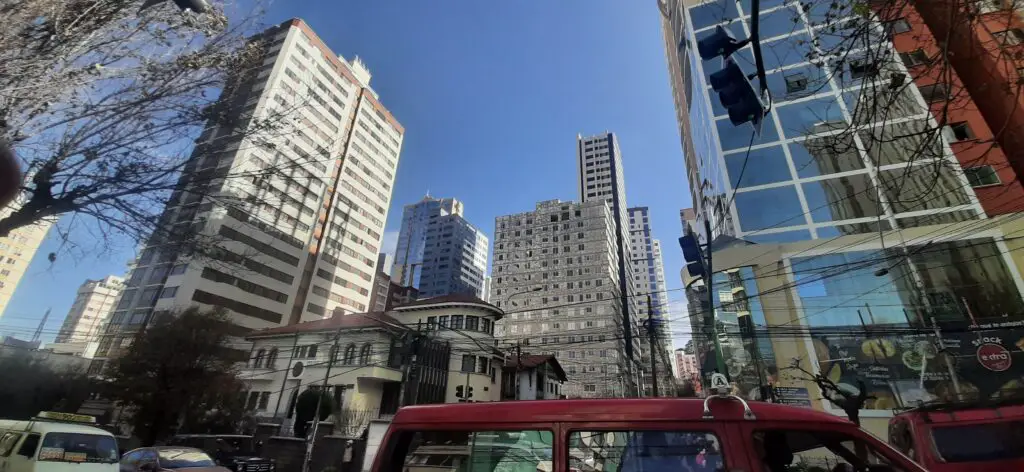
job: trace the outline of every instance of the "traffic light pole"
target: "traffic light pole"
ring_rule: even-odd
[[[659,397],[659,391],[657,371],[657,357],[655,347],[656,331],[657,327],[655,321],[650,315],[653,313],[650,292],[646,296],[648,315],[646,322],[647,331],[651,361],[652,391],[652,397]]]
[[[705,285],[707,292],[707,298],[711,324],[711,334],[713,338],[716,360],[716,368],[719,373],[728,376],[725,366],[723,353],[719,337],[717,319],[715,312],[715,304],[713,286],[712,243],[712,237],[710,220],[705,216],[704,221],[704,228],[707,236],[705,278],[704,276]]]

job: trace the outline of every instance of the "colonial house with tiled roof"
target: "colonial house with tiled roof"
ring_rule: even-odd
[[[337,404],[348,418],[357,417],[364,422],[394,414],[400,405],[467,401],[497,401],[501,399],[501,372],[505,355],[495,347],[494,323],[504,315],[500,309],[473,296],[448,295],[413,302],[386,312],[348,313],[337,312],[325,319],[254,331],[245,338],[253,343],[249,360],[241,375],[248,384],[247,403],[260,417],[271,417],[283,423],[290,423],[298,394],[309,388],[320,388],[325,384]],[[413,347],[416,351],[415,362],[408,363]]]
[[[563,385],[567,380],[567,375],[554,355],[533,355],[516,353],[506,358],[503,369],[502,392],[502,400],[537,400],[566,398],[562,390]]]

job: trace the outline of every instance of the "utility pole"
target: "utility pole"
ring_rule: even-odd
[[[287,381],[288,376],[291,370],[291,366],[294,359],[299,337],[299,333],[296,332],[288,362],[288,367],[284,369],[282,383],[278,398],[276,402],[273,416],[276,420],[278,414]]]
[[[516,344],[516,354],[517,358],[516,362],[515,381],[515,397],[518,401],[520,398],[520,373],[522,369],[522,355],[521,344],[517,339]]]
[[[716,367],[719,373],[728,376],[724,361],[723,353],[719,337],[717,322],[717,318],[715,315],[715,307],[713,287],[712,240],[711,226],[709,218],[704,218],[704,224],[707,240],[705,253],[706,257],[705,284],[707,291],[708,305],[710,312],[710,317],[712,324],[712,333],[714,344],[716,359]]]
[[[710,220],[705,216],[704,225],[707,242],[703,249],[691,228],[679,241],[689,274],[694,277],[701,277],[707,291],[707,298],[708,312],[705,318],[705,323],[710,324],[707,331],[713,340],[716,360],[716,372],[727,375],[719,336],[715,310],[713,279],[712,242],[712,236]]]
[[[49,307],[46,311],[38,326],[33,335],[32,340],[34,342],[39,341],[42,331],[47,321],[53,307]]]
[[[408,331],[403,335],[403,349],[404,353],[401,357],[403,361],[402,379],[400,384],[399,397],[399,406],[406,406],[406,398],[407,388],[413,369],[413,365],[418,362],[418,355],[420,344],[420,329],[421,325],[418,321],[416,332]],[[415,397],[416,393],[415,388],[412,394],[413,400],[409,404],[415,404]]]
[[[314,416],[314,422],[310,436],[307,439],[307,444],[305,456],[302,467],[302,472],[308,472],[320,420],[320,413],[324,396],[327,394],[327,384],[330,377],[331,367],[333,366],[334,358],[338,354],[341,332],[341,328],[339,328],[334,337],[334,341],[332,347],[328,353],[327,367],[320,391],[318,395],[317,404]]]
[[[962,400],[960,385],[956,373],[955,369],[948,355],[943,355],[943,357],[954,388],[954,391],[958,401]],[[934,331],[936,337],[936,341],[940,352],[944,351],[945,347],[942,339],[941,332],[934,316],[931,316],[930,318]],[[922,372],[924,369],[922,366]]]
[[[653,315],[651,297],[649,292],[646,297],[647,305],[648,317],[645,321],[648,337],[650,353],[651,363],[652,393],[652,397],[658,397],[659,393],[657,371],[657,356],[655,351],[656,331],[657,327],[655,321],[651,316]]]

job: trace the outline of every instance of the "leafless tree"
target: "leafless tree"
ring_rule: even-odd
[[[0,218],[0,238],[18,228],[47,219],[61,219],[58,230],[70,249],[94,240],[100,250],[121,237],[133,243],[153,236],[181,242],[202,231],[181,218],[160,220],[165,206],[188,199],[241,207],[260,198],[261,203],[277,204],[280,197],[224,191],[229,180],[266,178],[298,165],[293,162],[275,162],[258,168],[216,167],[198,168],[199,156],[214,157],[243,146],[270,149],[304,125],[291,115],[304,104],[300,99],[255,113],[248,85],[264,65],[269,40],[259,35],[259,13],[227,14],[238,7],[219,3],[202,14],[181,10],[168,0],[142,9],[140,0],[37,0],[22,2],[4,2],[0,9],[8,24],[0,33],[0,137],[10,142],[25,173],[20,201]],[[83,230],[89,236],[78,241],[70,236],[73,230]],[[199,246],[203,238],[195,237],[188,244]]]
[[[358,410],[346,408],[341,409],[334,413],[334,419],[336,424],[335,433],[351,437],[359,437],[369,424],[370,420],[374,418],[373,411],[369,410]]]
[[[801,359],[795,358],[788,367],[782,369],[789,372],[792,379],[813,382],[819,389],[823,398],[838,408],[843,410],[850,421],[859,426],[860,422],[859,413],[869,399],[874,399],[875,397],[867,393],[867,386],[863,380],[857,379],[857,392],[853,392],[843,389],[826,375],[821,373],[814,373],[801,365]]]

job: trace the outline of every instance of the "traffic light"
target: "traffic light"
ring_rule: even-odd
[[[764,106],[757,91],[740,66],[731,58],[725,58],[723,69],[710,75],[710,83],[714,91],[718,92],[721,103],[727,109],[731,123],[736,126],[749,122],[753,125],[756,133],[760,134],[761,123],[765,113]]]
[[[471,386],[468,387],[467,399],[473,397],[473,392],[474,388]]]
[[[760,134],[762,120],[766,111],[759,94],[742,69],[730,56],[750,42],[750,39],[738,40],[727,30],[719,25],[711,35],[698,41],[697,49],[702,59],[708,60],[721,55],[724,59],[722,69],[710,75],[710,83],[714,91],[718,93],[723,107],[727,109],[732,124],[736,126],[749,122],[753,125],[756,134]]]
[[[696,237],[693,232],[688,232],[687,234],[679,238],[679,243],[682,249],[685,260],[687,264],[687,269],[692,277],[702,277],[706,275],[705,264],[703,259],[703,255]]]
[[[712,35],[700,40],[697,45],[699,54],[703,60],[709,60],[715,57],[720,56],[727,57],[747,44],[749,39],[739,41],[726,29],[719,24]]]
[[[461,384],[456,387],[456,392],[455,394],[457,398],[463,398],[464,394],[464,388]]]

